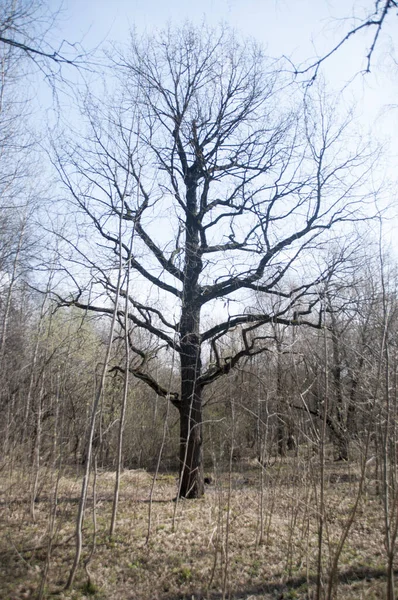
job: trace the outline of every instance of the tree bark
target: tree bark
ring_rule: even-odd
[[[202,409],[201,390],[199,386],[193,386],[194,388],[191,398],[187,397],[182,403],[180,411],[180,477],[179,496],[185,498],[198,498],[204,495],[204,481],[203,462],[202,439]]]
[[[338,329],[337,320],[329,293],[327,293],[328,303],[331,320],[331,330],[333,365],[331,371],[335,396],[337,427],[333,430],[334,438],[334,444],[337,451],[337,461],[349,461],[349,438],[347,433],[342,384],[342,362],[340,342],[340,335]]]
[[[186,221],[185,258],[182,306],[180,325],[180,340],[181,388],[180,421],[180,473],[179,496],[185,498],[198,498],[204,495],[204,484],[202,438],[202,386],[198,383],[201,372],[200,306],[200,289],[198,284],[199,276],[203,269],[200,251],[199,234],[197,191],[200,172],[197,159],[188,170],[185,177],[186,193]],[[181,162],[184,167],[185,158]]]
[[[183,341],[181,345],[181,393],[180,416],[180,475],[179,496],[185,498],[198,498],[204,495],[203,453],[202,446],[202,386],[197,383],[201,369],[200,345],[198,332],[186,334],[182,337]],[[194,323],[189,318],[194,329],[198,329],[198,322],[194,317]]]
[[[276,382],[277,409],[278,413],[277,436],[277,443],[278,455],[283,458],[287,456],[286,445],[287,436],[285,418],[285,404],[283,395],[282,367],[281,356],[282,348],[281,339],[277,338],[276,340],[277,350]]]

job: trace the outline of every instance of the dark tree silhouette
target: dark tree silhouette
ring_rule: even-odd
[[[261,353],[267,348],[266,324],[320,326],[319,316],[311,316],[318,301],[318,285],[337,266],[333,263],[320,270],[312,259],[335,225],[363,218],[364,194],[359,192],[369,167],[368,157],[359,142],[348,149],[344,136],[350,120],[337,124],[335,109],[322,108],[321,93],[315,100],[294,98],[278,70],[252,41],[241,43],[228,29],[196,29],[188,25],[142,40],[132,39],[130,52],[114,60],[120,76],[120,92],[105,109],[106,101],[87,100],[85,111],[89,132],[82,143],[71,142],[57,152],[57,166],[69,195],[85,215],[73,244],[78,257],[73,260],[90,268],[90,282],[86,289],[81,282],[75,295],[58,299],[61,303],[111,315],[116,308],[104,300],[104,289],[111,299],[115,291],[114,262],[121,252],[125,266],[129,263],[132,271],[129,320],[131,325],[131,372],[173,403],[180,413],[180,496],[190,498],[204,494],[202,459],[202,395],[205,387],[234,368],[242,359]],[[179,354],[181,389],[172,391],[161,385],[150,368],[152,340]],[[279,302],[263,302],[261,311],[244,305],[259,294]],[[231,351],[224,342],[233,329],[241,347]],[[132,328],[147,331],[147,349],[139,344]],[[125,223],[122,242],[116,232],[121,215]],[[213,320],[207,327],[202,317],[205,307]],[[124,307],[117,306],[120,324],[124,323]]]

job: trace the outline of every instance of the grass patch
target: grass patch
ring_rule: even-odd
[[[109,540],[109,528],[112,506],[114,473],[100,473],[97,482],[97,524],[96,549],[88,565],[90,580],[86,581],[83,564],[79,567],[74,590],[64,590],[74,555],[74,531],[78,502],[79,479],[74,476],[61,478],[46,586],[46,598],[72,600],[92,597],[110,600],[173,600],[185,598],[219,598],[225,583],[231,599],[252,598],[267,600],[282,598],[305,600],[313,594],[317,561],[317,536],[318,526],[314,487],[306,463],[286,460],[281,470],[280,465],[267,469],[260,504],[259,473],[255,468],[235,478],[243,484],[233,486],[229,500],[228,475],[223,475],[209,488],[204,499],[174,503],[176,475],[163,475],[156,485],[153,497],[151,534],[147,544],[149,496],[153,476],[143,471],[124,471],[116,531],[113,540]],[[52,508],[52,477],[48,477],[36,507],[34,524],[29,515],[29,477],[15,471],[12,475],[2,472],[0,481],[0,529],[0,598],[11,600],[36,597],[48,555],[49,516]],[[369,481],[367,490],[341,555],[337,597],[349,600],[385,597],[385,559],[382,511]],[[352,464],[339,466],[329,464],[335,483],[326,488],[326,519],[322,577],[327,580],[329,565],[354,499],[356,466]],[[90,554],[93,540],[92,499],[89,495],[85,517],[82,563]]]

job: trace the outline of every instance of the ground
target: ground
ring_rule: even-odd
[[[37,598],[46,563],[48,568],[43,598],[77,599],[89,597],[106,600],[190,600],[227,598],[243,600],[302,599],[314,597],[318,551],[319,497],[319,474],[314,460],[300,461],[285,459],[263,469],[262,465],[244,464],[231,473],[211,473],[213,482],[202,499],[176,502],[176,476],[172,473],[158,475],[151,505],[149,498],[153,475],[142,470],[123,471],[117,525],[113,539],[108,539],[115,474],[98,470],[95,509],[90,485],[84,528],[84,548],[80,567],[72,590],[64,590],[74,553],[74,527],[82,476],[70,470],[59,479],[57,510],[50,551],[49,542],[56,473],[43,467],[39,480],[39,496],[34,505],[34,521],[31,514],[29,489],[31,474],[15,467],[1,471],[0,599]],[[385,598],[386,553],[384,547],[382,506],[372,475],[368,474],[355,517],[339,560],[335,597],[355,600]],[[330,576],[331,560],[354,506],[360,478],[359,466],[354,463],[337,463],[329,462],[326,471],[322,582],[325,589]],[[93,515],[96,521],[95,549],[85,570],[84,563],[93,550]],[[151,508],[150,531],[148,517]]]

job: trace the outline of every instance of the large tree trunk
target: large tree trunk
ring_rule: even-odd
[[[193,397],[184,399],[180,411],[180,477],[179,496],[185,498],[198,498],[204,495],[203,453],[202,448],[202,413],[201,390],[197,385],[197,389],[193,392]]]
[[[337,456],[336,461],[348,461],[349,457],[350,441],[346,432],[341,430],[336,437],[336,442]]]
[[[204,493],[204,488],[202,438],[202,386],[198,383],[201,372],[200,310],[200,289],[198,283],[199,276],[203,269],[200,251],[198,222],[197,217],[197,188],[201,172],[197,159],[194,164],[187,170],[185,179],[186,189],[186,221],[185,258],[182,307],[180,325],[181,394],[180,415],[180,477],[179,496],[186,498],[200,498]],[[181,161],[185,164],[186,158]]]
[[[283,458],[287,455],[286,449],[287,431],[285,419],[285,403],[283,386],[282,375],[282,363],[281,359],[282,347],[281,341],[278,336],[276,340],[277,348],[277,357],[276,380],[277,411],[278,412],[277,433],[277,443],[278,455]]]
[[[333,442],[337,453],[337,461],[348,461],[349,457],[349,452],[350,442],[346,426],[345,410],[344,403],[342,383],[342,363],[340,341],[340,335],[338,329],[336,317],[329,294],[328,299],[332,326],[331,331],[333,358],[333,365],[331,370],[335,395],[335,405],[337,425],[332,432],[334,438]]]
[[[200,498],[204,493],[204,484],[202,438],[202,387],[197,384],[201,369],[200,346],[198,331],[198,315],[191,315],[194,322],[190,319],[191,323],[190,329],[196,329],[195,333],[186,334],[182,339],[181,350],[181,393],[180,416],[180,475],[179,496],[186,498]]]

